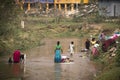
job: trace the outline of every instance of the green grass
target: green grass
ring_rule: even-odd
[[[115,67],[117,68],[114,68],[110,70],[103,72],[100,76],[95,79],[96,80],[120,80],[120,67]]]
[[[107,29],[113,31],[118,28],[120,28],[120,26],[118,24],[112,23],[103,23],[103,29]]]

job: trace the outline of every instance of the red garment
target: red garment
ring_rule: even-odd
[[[102,47],[103,51],[107,51],[108,47],[115,43],[115,40],[113,39],[109,39],[105,41],[104,42],[102,45]]]
[[[20,61],[20,52],[21,51],[18,50],[14,51],[13,58],[14,63],[19,63]]]

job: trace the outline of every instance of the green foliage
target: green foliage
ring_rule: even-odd
[[[108,71],[106,71],[100,75],[100,76],[95,79],[96,80],[120,80],[120,67],[116,68],[114,68]]]
[[[6,53],[11,53],[10,50],[9,46],[7,45],[9,44],[7,44],[1,40],[0,41],[0,56],[3,55],[8,54]]]
[[[0,4],[0,38],[1,36],[5,36],[10,37],[6,35],[10,35],[11,34],[12,35],[13,34],[13,30],[15,27],[13,24],[15,23],[13,22],[15,19],[17,15],[16,14],[17,12],[15,6],[14,0],[2,0]],[[15,24],[17,22],[16,20]]]
[[[71,21],[76,22],[83,22],[82,19],[82,18],[83,17],[74,15],[73,18],[73,20]]]
[[[111,53],[109,51],[105,53],[101,52],[102,53],[104,54],[101,54],[97,60],[99,62],[102,64],[102,72],[93,80],[120,80],[120,43],[118,43],[117,45],[117,49],[116,53],[115,51],[116,55],[115,57],[111,56],[113,57],[110,56]],[[117,40],[120,41],[120,38]]]
[[[104,23],[102,24],[103,26],[103,30],[108,30],[113,32],[115,29],[120,28],[118,24],[114,23]]]
[[[120,44],[119,42],[117,49],[116,56],[116,60],[117,66],[120,66]],[[117,40],[120,41],[120,38]]]
[[[90,23],[102,23],[104,19],[104,17],[100,16],[98,12],[96,12],[87,17],[87,22]]]
[[[13,50],[11,50],[13,47],[13,45],[11,41],[9,40],[14,40],[15,29],[16,30],[17,29],[19,20],[18,17],[18,15],[17,14],[21,11],[19,9],[15,4],[14,0],[2,0],[0,3],[0,39],[1,37],[0,44],[0,54],[9,53]]]

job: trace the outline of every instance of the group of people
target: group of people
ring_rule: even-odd
[[[63,60],[61,56],[61,53],[63,53],[63,51],[62,47],[59,40],[58,42],[57,40],[56,48],[55,46],[55,49],[54,53],[55,51],[54,62],[57,63],[63,62]],[[72,40],[69,46],[70,54],[70,56],[73,56],[74,52],[74,42]],[[68,58],[65,59],[68,60]]]
[[[105,52],[109,49],[109,47],[113,45],[113,44],[117,44],[116,43],[117,38],[120,36],[120,33],[119,32],[115,33],[111,36],[107,36],[105,32],[106,31],[103,31],[99,34],[98,39],[97,41],[95,38],[90,39],[92,40],[86,39],[85,43],[85,47],[86,51],[90,50],[93,56],[95,56],[99,54],[99,51],[100,47],[99,47],[101,44],[101,50]]]
[[[86,39],[85,44],[85,49],[88,53],[89,50],[91,50],[92,55],[98,55],[99,51],[98,53],[99,44],[99,40],[98,42],[95,38],[90,39],[92,40]]]
[[[8,63],[17,63],[24,62],[26,57],[26,55],[21,53],[20,50],[15,50],[12,55],[12,56],[9,57]]]
[[[92,55],[95,56],[99,54],[99,47],[100,45],[98,44],[102,43],[103,52],[106,48],[107,49],[108,46],[115,42],[115,41],[118,37],[119,35],[120,37],[120,34],[116,34],[113,36],[111,36],[111,38],[107,40],[105,38],[105,34],[102,32],[99,37],[99,40],[97,40],[94,38],[90,39],[92,40],[86,39],[85,44],[85,51],[91,51]],[[24,54],[20,54],[22,53],[18,50],[15,50],[12,56],[12,59],[10,56],[9,61],[9,63],[15,62],[13,63],[18,63],[25,60],[26,55]],[[62,56],[61,55],[63,52],[62,47],[59,40],[58,42],[57,40],[57,43],[55,47],[55,51],[53,52],[55,52],[54,61],[56,63],[60,63],[62,60]],[[73,56],[75,48],[74,43],[72,40],[69,46],[69,50],[70,56]],[[70,60],[68,58],[65,60]],[[13,58],[13,62],[12,60]]]
[[[94,55],[98,55],[99,51],[98,52],[99,45],[99,41],[96,41],[95,37],[94,39],[93,37],[91,41],[88,39],[86,39],[85,43],[85,47],[86,51],[92,50],[91,51],[93,56]],[[56,63],[64,62],[64,60],[69,60],[69,58],[63,59],[62,59],[61,55],[63,52],[62,47],[59,40],[58,42],[57,40],[57,43],[55,47],[55,51],[53,52],[55,52],[54,61]],[[72,40],[71,43],[69,45],[69,50],[70,56],[73,56],[75,49],[74,43]]]

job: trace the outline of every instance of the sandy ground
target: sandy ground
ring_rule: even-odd
[[[83,42],[78,39],[71,39],[65,38],[67,39],[44,39],[43,41],[44,45],[41,46],[24,52],[25,54],[26,52],[27,57],[25,62],[20,64],[9,64],[7,63],[3,64],[4,68],[0,68],[0,78],[3,80],[93,80],[93,76],[94,78],[96,74],[96,70],[95,66],[90,60],[88,56],[86,56],[86,53],[81,53],[80,50],[80,46],[83,46]],[[62,56],[67,56],[69,57],[68,47],[70,42],[73,41],[75,42],[75,53],[72,58],[75,61],[71,63],[54,63],[54,51],[55,45],[58,40],[60,41],[63,48],[63,52]],[[1,65],[0,65],[1,67],[3,66]]]

